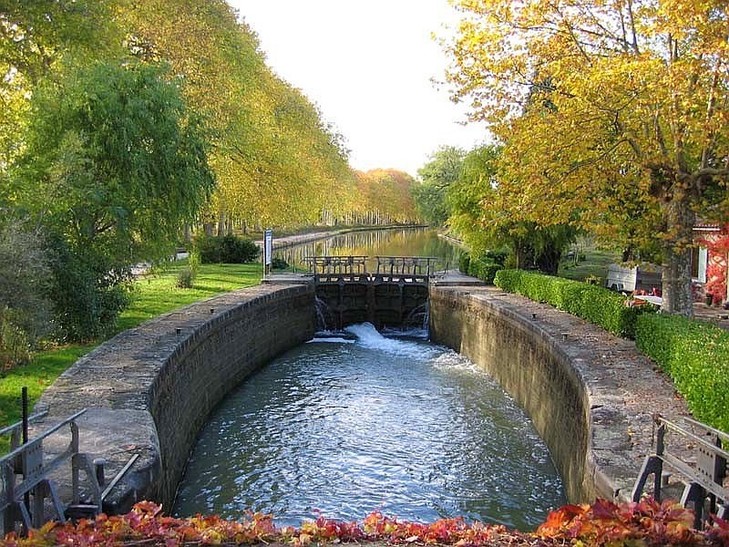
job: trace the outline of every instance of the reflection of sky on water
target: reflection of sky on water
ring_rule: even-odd
[[[334,236],[326,239],[294,246],[274,251],[274,256],[282,258],[290,265],[305,268],[304,257],[319,256],[422,256],[435,257],[443,260],[437,265],[436,270],[452,268],[457,266],[459,250],[437,235],[436,230],[424,229],[394,229],[386,230],[355,232]],[[375,260],[368,262],[368,271],[372,272],[376,269]]]

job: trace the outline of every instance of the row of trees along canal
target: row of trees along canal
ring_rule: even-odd
[[[168,258],[182,237],[184,226],[220,233],[272,226],[291,229],[310,224],[405,223],[417,220],[409,189],[414,179],[393,169],[357,172],[350,168],[344,140],[302,93],[275,75],[267,66],[255,33],[224,0],[74,0],[9,0],[0,4],[0,333],[0,365],[16,359],[39,337],[50,336],[63,340],[85,340],[104,334],[124,305],[132,265]]]
[[[541,269],[551,272],[562,247],[579,232],[587,232],[624,251],[624,258],[657,261],[663,265],[663,310],[691,315],[691,267],[692,229],[697,222],[726,223],[729,216],[729,54],[726,29],[729,22],[729,5],[722,1],[550,1],[456,0],[464,19],[455,37],[444,44],[453,63],[448,75],[455,99],[469,101],[471,117],[488,122],[499,144],[465,153],[444,148],[437,157],[438,162],[424,173],[418,201],[431,220],[449,223],[476,251],[506,244],[518,258],[536,260]]]
[[[90,338],[109,326],[124,303],[124,286],[131,264],[168,256],[184,225],[205,225],[220,232],[268,225],[293,227],[317,222],[402,221],[416,217],[408,190],[413,179],[396,172],[355,173],[349,168],[344,140],[301,93],[276,76],[266,65],[255,34],[223,0],[114,0],[40,1],[8,0],[0,8],[0,228],[3,272],[0,293],[0,326],[5,341],[14,336],[33,338],[52,325],[58,338]],[[579,2],[456,0],[465,20],[454,38],[444,44],[453,62],[449,77],[455,99],[470,100],[472,117],[490,122],[499,146],[479,148],[465,156],[446,194],[448,224],[476,250],[507,244],[521,266],[530,261],[549,271],[564,241],[584,230],[625,249],[627,257],[659,258],[664,265],[664,309],[690,314],[690,232],[695,221],[725,221],[727,213],[729,86],[726,43],[727,5],[721,2]],[[431,190],[427,171],[418,201]]]

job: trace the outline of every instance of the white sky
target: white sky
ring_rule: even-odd
[[[258,35],[269,64],[279,76],[303,91],[312,102],[318,105],[326,121],[332,123],[345,138],[351,151],[350,162],[355,169],[394,168],[415,175],[441,145],[458,146],[468,150],[488,139],[484,126],[471,123],[464,127],[465,108],[451,102],[445,88],[437,90],[431,79],[442,80],[447,61],[441,47],[430,37],[433,32],[442,37],[445,23],[456,21],[457,14],[446,0],[228,0]]]

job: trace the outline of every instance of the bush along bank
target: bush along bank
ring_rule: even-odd
[[[655,361],[672,379],[678,391],[686,400],[690,410],[697,419],[719,429],[729,432],[729,332],[710,324],[672,315],[651,314],[640,316],[637,321],[636,346],[645,354]]]
[[[637,316],[655,311],[652,306],[632,307],[626,306],[626,298],[620,294],[598,286],[577,281],[520,270],[501,270],[496,273],[494,284],[505,291],[519,294],[536,301],[544,302],[593,323],[618,336],[631,339],[635,338]]]
[[[629,307],[624,296],[604,288],[589,284],[520,270],[499,270],[495,277],[494,284],[505,291],[523,295],[533,300],[547,303],[600,326],[613,334],[635,340],[637,348],[651,359],[671,377],[677,390],[685,399],[693,415],[710,426],[729,432],[729,332],[712,325],[678,316],[657,314],[652,306]]]
[[[482,280],[488,284],[493,284],[497,272],[503,269],[507,254],[499,251],[489,251],[479,256],[473,256],[469,253],[465,252],[460,255],[459,260],[459,270],[460,272]]]

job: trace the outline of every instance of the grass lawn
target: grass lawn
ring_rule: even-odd
[[[163,271],[141,277],[136,281],[132,304],[119,317],[114,334],[136,326],[149,319],[199,300],[203,300],[221,293],[259,284],[261,277],[261,264],[221,264],[201,265],[193,289],[181,289],[176,287],[177,274],[187,261],[179,261],[170,264]],[[57,377],[78,359],[105,340],[99,340],[89,344],[75,344],[37,353],[28,365],[5,372],[0,377],[0,427],[19,421],[22,417],[21,400],[21,388],[27,385],[31,409],[42,393]],[[9,443],[0,438],[0,452],[7,451]]]
[[[609,251],[599,249],[589,242],[581,242],[577,247],[580,258],[576,264],[572,258],[563,258],[559,265],[558,275],[565,278],[583,281],[588,277],[592,276],[600,278],[599,285],[603,286],[607,276],[608,265],[615,263],[620,263],[621,259],[620,253],[616,251]]]

